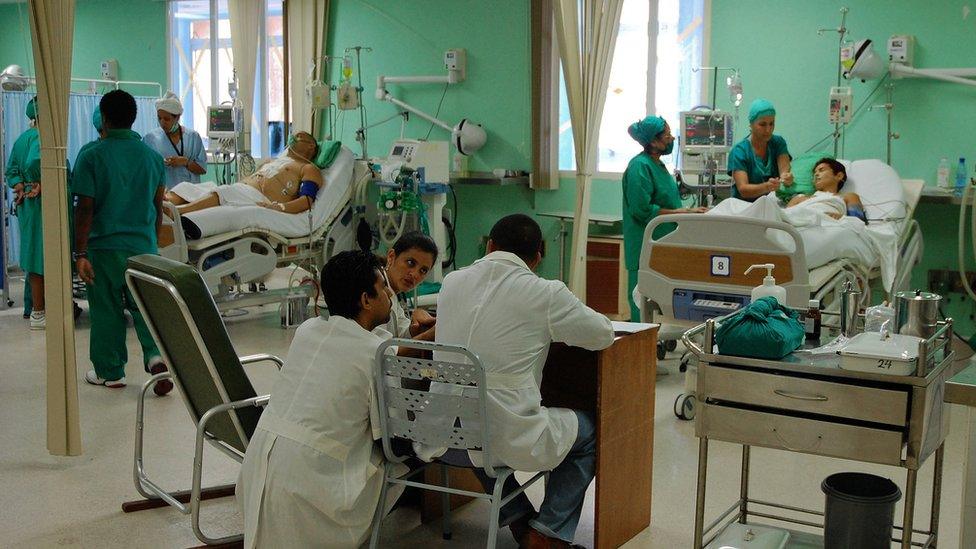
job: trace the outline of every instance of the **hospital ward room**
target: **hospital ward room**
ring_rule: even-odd
[[[0,547],[694,549],[976,549],[976,56],[976,0],[0,0]]]

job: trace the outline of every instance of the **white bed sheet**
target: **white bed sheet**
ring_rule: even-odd
[[[286,238],[304,237],[310,234],[309,212],[293,214],[284,213],[257,206],[238,206],[226,205],[193,212],[182,216],[199,228],[202,238],[239,230],[265,230],[274,232]],[[352,182],[354,156],[351,150],[343,146],[330,167],[321,171],[324,183],[320,189],[311,211],[311,226],[313,231],[325,224],[348,199]]]

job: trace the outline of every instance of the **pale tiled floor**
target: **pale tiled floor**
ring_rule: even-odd
[[[140,384],[144,381],[136,338],[130,330],[129,386],[118,392],[79,383],[84,455],[71,458],[49,456],[45,447],[44,332],[30,332],[17,309],[0,311],[0,547],[48,547],[68,545],[87,547],[190,547],[198,544],[190,529],[188,517],[168,508],[123,515],[119,504],[137,496],[132,483],[132,449],[135,403]],[[624,547],[662,548],[691,547],[698,448],[691,423],[677,420],[670,409],[683,384],[682,375],[670,375],[658,379],[655,431],[653,511],[651,526]],[[834,471],[859,470],[890,476],[903,488],[905,475],[896,469],[759,449],[753,452],[753,496],[808,507],[821,507],[820,481]],[[169,489],[189,487],[194,432],[179,397],[152,398],[147,406],[146,465],[152,476]],[[485,505],[477,502],[456,513],[454,541],[441,541],[437,524],[421,527],[413,510],[397,511],[384,525],[384,547],[483,547]],[[226,322],[238,353],[270,352],[284,356],[293,332],[279,328],[277,306],[266,306]],[[958,548],[960,488],[964,417],[961,409],[954,409],[945,465],[941,548]],[[738,491],[739,449],[728,444],[712,443],[709,472],[709,512],[716,512],[732,503]],[[204,520],[213,535],[241,530],[241,518],[231,498],[204,506]],[[208,451],[204,478],[208,484],[234,482],[238,468],[232,461],[215,451]],[[86,315],[77,326],[76,341],[79,381],[89,366],[87,359],[89,329]],[[918,518],[926,517],[930,505],[931,463],[920,472]],[[269,365],[253,365],[248,370],[259,393],[270,389],[274,369]],[[577,541],[592,546],[592,500],[588,499]],[[499,547],[516,547],[507,532],[501,532]],[[530,495],[537,504],[542,493],[530,488]],[[666,362],[674,370],[674,359]]]

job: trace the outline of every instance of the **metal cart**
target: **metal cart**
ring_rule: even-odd
[[[697,389],[701,406],[696,416],[696,435],[700,438],[694,548],[706,547],[732,523],[751,524],[749,520],[754,517],[823,529],[823,512],[750,498],[750,447],[756,446],[900,467],[907,470],[903,518],[900,537],[894,539],[904,549],[912,548],[914,536],[925,537],[913,545],[935,548],[938,530],[944,443],[948,430],[948,413],[943,402],[946,380],[952,375],[953,354],[951,350],[952,319],[940,323],[934,336],[920,342],[918,373],[906,377],[840,369],[840,357],[835,354],[794,353],[778,361],[719,355],[713,343],[717,320],[709,320],[686,333],[682,341],[700,360]],[[740,499],[706,526],[704,520],[709,441],[713,439],[742,445]],[[913,528],[918,470],[931,454],[935,453],[931,519],[927,531]],[[790,547],[823,547],[822,537],[808,532],[791,531]]]

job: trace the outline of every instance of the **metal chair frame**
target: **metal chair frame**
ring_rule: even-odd
[[[549,472],[538,472],[509,496],[501,497],[505,482],[515,471],[511,468],[493,465],[487,416],[487,394],[485,370],[479,358],[464,347],[403,339],[392,339],[381,344],[376,353],[374,371],[383,449],[385,454],[384,481],[377,510],[373,520],[370,548],[375,549],[379,541],[379,530],[384,516],[388,489],[393,484],[440,492],[442,496],[442,534],[445,540],[451,537],[450,494],[490,500],[488,549],[494,548],[497,540],[499,511],[502,507],[541,478],[548,480]],[[492,493],[476,492],[450,488],[448,474],[450,467],[466,468],[436,460],[420,468],[399,476],[394,473],[395,466],[406,460],[408,456],[399,456],[393,451],[391,439],[395,436],[417,442],[421,437],[429,444],[463,450],[481,450],[483,467],[487,476],[496,479]],[[403,389],[389,386],[386,379],[391,376],[399,380],[405,378],[452,384],[477,389],[477,398]],[[462,356],[468,362],[450,362],[442,360],[410,358],[387,354],[391,347],[415,349]],[[391,418],[391,406],[396,411],[415,414],[422,413],[433,419],[446,418],[450,421],[460,419],[461,423],[446,428],[423,425],[416,421]],[[440,466],[443,485],[430,484],[409,479],[435,464]],[[456,415],[444,414],[424,410],[439,405],[452,408]],[[397,405],[391,401],[398,396],[414,399],[415,404]],[[477,428],[464,428],[464,419],[477,421]],[[391,422],[403,428],[409,424],[406,432],[393,432]]]
[[[234,488],[233,484],[202,488],[203,449],[204,440],[221,452],[239,463],[243,460],[244,455],[232,446],[208,433],[206,429],[208,422],[220,413],[227,412],[244,447],[249,443],[249,436],[245,433],[235,410],[247,407],[266,407],[271,395],[261,395],[238,401],[231,401],[211,355],[183,297],[172,283],[155,276],[130,268],[125,271],[126,282],[134,299],[165,362],[172,365],[167,347],[161,339],[141,297],[134,283],[134,279],[139,279],[165,289],[176,303],[211,376],[222,402],[197,417],[180,378],[171,371],[164,372],[151,377],[143,386],[137,404],[133,477],[136,490],[148,500],[160,500],[177,509],[183,514],[190,514],[193,532],[200,541],[208,545],[217,545],[241,541],[244,534],[215,538],[207,537],[200,524],[200,500],[220,496],[208,495],[208,492],[223,494]],[[195,446],[190,493],[184,491],[168,492],[150,479],[144,466],[144,423],[146,395],[157,382],[164,379],[171,379],[176,386],[196,427]],[[268,354],[255,354],[238,358],[242,365],[266,361],[272,362],[280,369],[284,363],[279,357]]]

